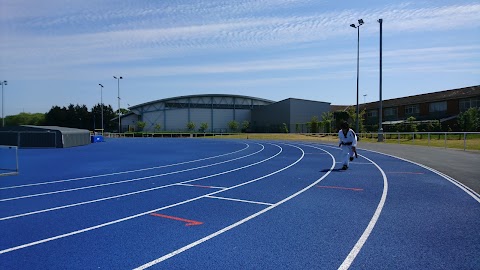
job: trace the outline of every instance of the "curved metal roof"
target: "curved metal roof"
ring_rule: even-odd
[[[192,95],[180,96],[162,99],[152,101],[128,107],[128,109],[132,110],[132,109],[160,102],[166,102],[179,99],[190,98],[212,97],[229,97],[240,98],[251,99],[268,103],[275,103],[276,101],[269,100],[255,97],[239,95],[225,94],[200,94],[196,95]]]

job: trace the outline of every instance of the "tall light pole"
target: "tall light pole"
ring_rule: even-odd
[[[379,123],[378,138],[378,142],[383,142],[383,133],[382,120],[383,111],[382,98],[382,29],[383,19],[379,19],[378,21],[380,24],[380,43],[379,64],[379,74],[380,72],[379,79]]]
[[[359,129],[359,32],[360,26],[364,24],[363,18],[358,20],[358,25],[352,24],[350,26],[357,29],[357,84],[356,103],[356,130],[354,130],[358,133],[360,132]]]
[[[118,133],[121,133],[121,122],[120,115],[121,117],[120,106],[120,96],[119,83],[120,79],[123,79],[122,76],[118,77],[118,78],[115,76],[112,77],[117,80],[118,84]]]
[[[101,123],[102,135],[104,135],[104,124],[103,120],[104,122],[103,109],[103,87],[105,87],[101,84],[98,85],[101,87]]]
[[[5,79],[4,81],[0,81],[0,83],[2,86],[2,127],[6,126],[5,125],[4,110],[4,85],[7,85],[7,81]]]

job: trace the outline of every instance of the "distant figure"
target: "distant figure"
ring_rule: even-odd
[[[339,147],[341,147],[342,151],[341,157],[343,166],[342,165],[342,170],[347,170],[349,165],[349,162],[353,160],[354,153],[358,158],[356,151],[357,139],[355,132],[351,129],[349,128],[349,124],[346,122],[342,122],[341,126],[341,130],[340,130],[338,135],[339,139]]]

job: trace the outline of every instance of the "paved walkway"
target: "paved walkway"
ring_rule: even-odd
[[[461,150],[432,147],[403,145],[397,144],[375,143],[370,143],[359,141],[358,146],[359,150],[363,149],[376,151],[392,155],[399,157],[422,164],[441,172],[453,178],[474,190],[475,192],[480,194],[480,152],[476,151],[465,151]]]

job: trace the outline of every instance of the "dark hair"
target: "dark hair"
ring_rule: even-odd
[[[341,129],[348,129],[349,127],[349,126],[348,122],[345,121],[341,123]]]

